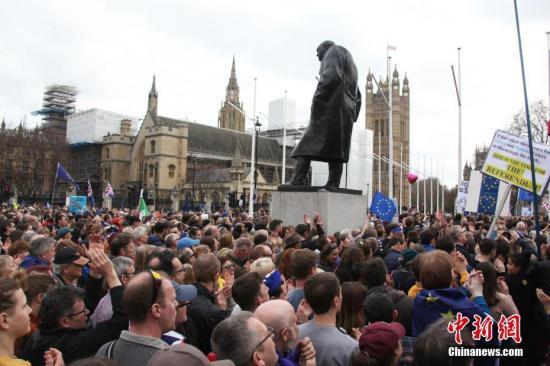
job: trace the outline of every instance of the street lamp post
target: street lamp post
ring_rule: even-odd
[[[257,189],[258,167],[258,140],[259,132],[261,125],[260,121],[259,123],[259,119],[257,116],[255,124],[255,136],[256,134],[255,140],[256,138],[255,150],[254,159],[255,157],[254,166],[254,188],[253,197],[257,202],[258,198]]]
[[[195,188],[195,171],[196,159],[194,155],[192,153],[190,156],[190,159],[192,163],[192,188],[191,207],[192,212],[194,209]]]

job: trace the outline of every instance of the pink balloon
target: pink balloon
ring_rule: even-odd
[[[418,179],[418,175],[415,174],[411,172],[409,173],[408,174],[407,178],[410,184],[414,184],[417,180]]]

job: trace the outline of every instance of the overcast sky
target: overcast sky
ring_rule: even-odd
[[[75,85],[79,90],[77,109],[99,108],[143,118],[153,74],[157,76],[159,96],[159,114],[216,126],[219,107],[224,97],[233,54],[236,58],[237,76],[246,112],[252,114],[254,95],[254,78],[257,78],[257,113],[268,114],[268,102],[284,96],[284,89],[296,103],[296,119],[307,122],[319,64],[314,50],[321,41],[330,39],[349,49],[357,64],[363,95],[368,69],[378,76],[386,73],[386,44],[397,46],[393,58],[402,79],[406,71],[410,82],[411,110],[411,163],[415,167],[417,153],[434,161],[445,167],[444,182],[455,184],[457,173],[457,104],[450,66],[457,63],[457,47],[462,47],[463,161],[471,160],[476,145],[489,144],[496,129],[505,127],[524,103],[512,0],[474,0],[252,1],[69,1],[22,1],[0,0],[0,117],[15,126],[26,115],[27,125],[32,126],[40,120],[29,113],[40,108],[43,88],[52,83]],[[519,4],[529,100],[548,99],[548,52],[545,32],[550,31],[550,0],[523,0]],[[364,106],[358,123],[364,124]]]

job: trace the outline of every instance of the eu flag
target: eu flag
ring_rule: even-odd
[[[397,208],[395,202],[391,199],[385,196],[381,192],[376,192],[370,207],[370,211],[381,219],[385,221],[390,222],[397,213]]]
[[[525,190],[521,188],[519,190],[519,195],[518,199],[522,201],[526,201],[531,202],[533,201],[533,192]]]
[[[78,192],[79,188],[79,187],[74,180],[62,165],[58,162],[56,174],[56,181],[58,181],[71,182],[75,187]]]
[[[482,174],[482,183],[481,183],[479,200],[477,212],[485,214],[493,215],[495,214],[498,196],[500,180],[496,178],[489,176],[485,174]]]

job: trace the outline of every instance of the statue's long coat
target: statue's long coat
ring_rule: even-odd
[[[335,45],[328,49],[321,63],[320,70],[320,78],[312,101],[310,122],[299,142],[291,154],[293,158],[302,156],[318,161],[336,161],[347,162],[349,158],[350,147],[353,124],[357,119],[361,105],[361,94],[357,85],[358,72],[351,55],[344,47]]]

